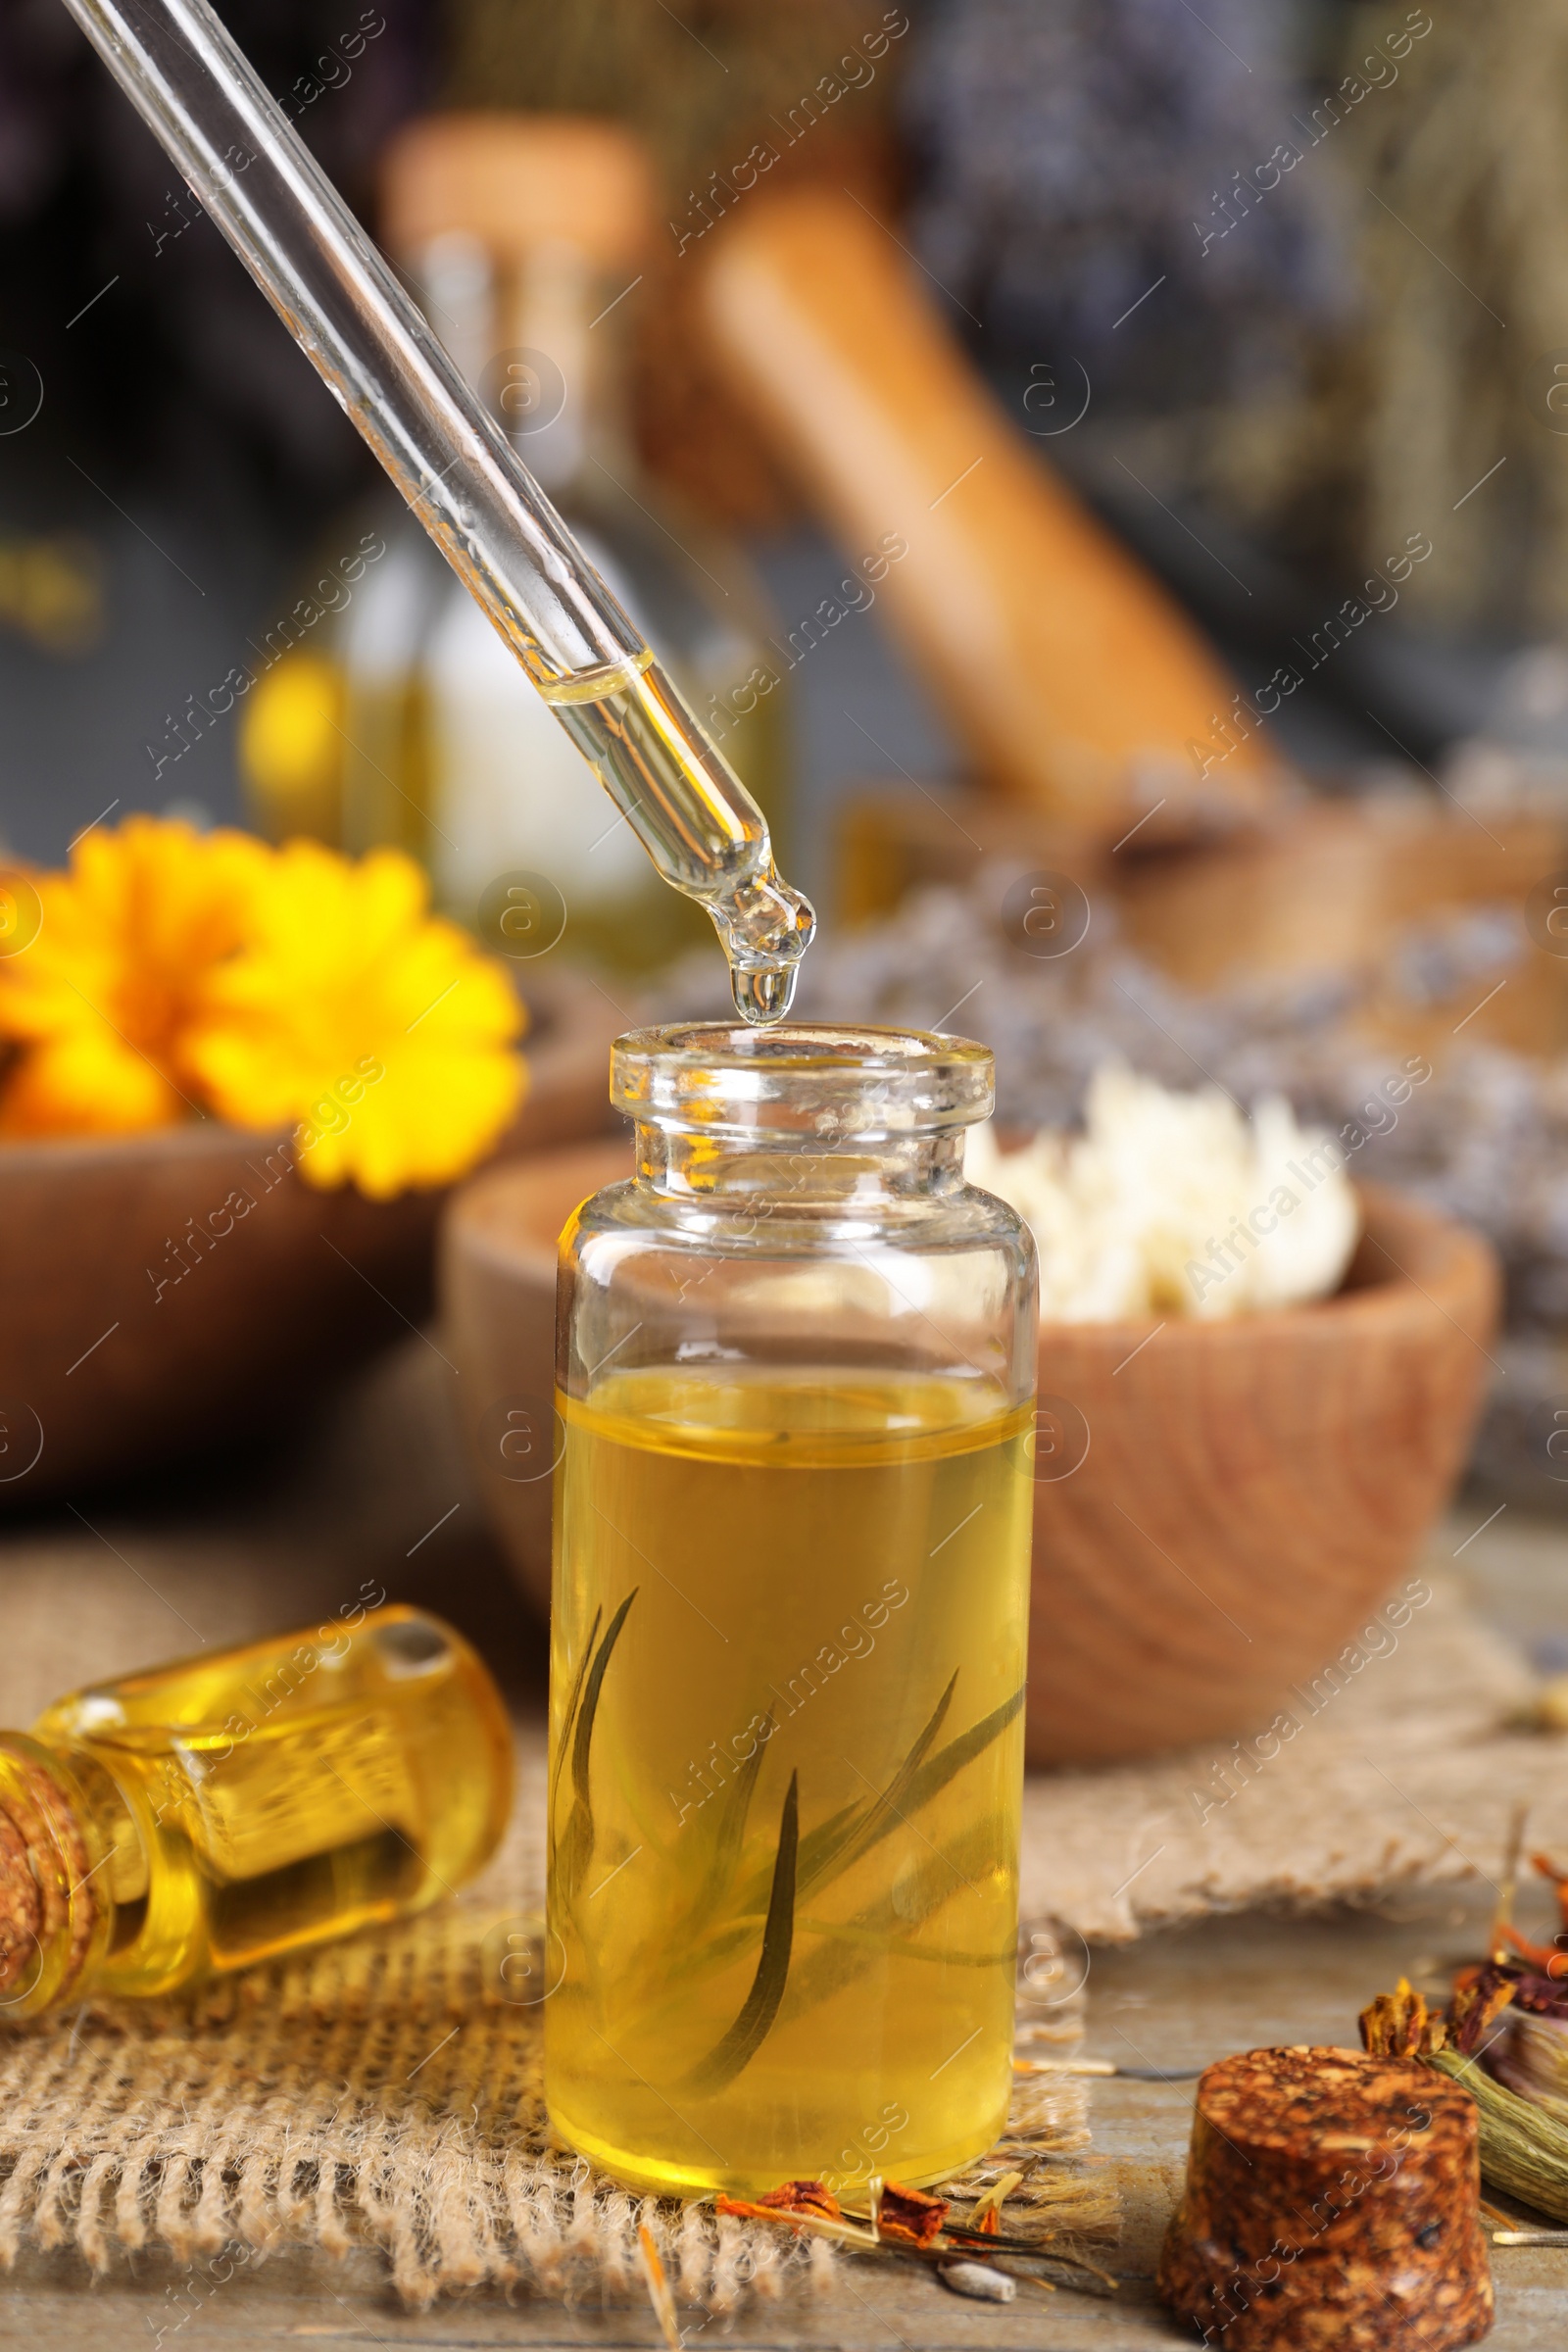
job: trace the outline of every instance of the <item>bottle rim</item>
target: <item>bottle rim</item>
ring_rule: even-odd
[[[907,1029],[805,1022],[752,1028],[741,1023],[682,1023],[629,1032],[615,1041],[611,1055],[611,1100],[615,1108],[640,1123],[711,1132],[773,1130],[812,1139],[813,1149],[828,1151],[894,1137],[935,1134],[982,1121],[994,1108],[995,1075],[992,1049],[972,1040]]]

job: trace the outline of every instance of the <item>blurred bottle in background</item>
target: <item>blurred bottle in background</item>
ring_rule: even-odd
[[[298,647],[283,654],[275,666],[265,671],[241,706],[238,754],[252,821],[269,840],[279,842],[302,835],[341,848],[343,827],[345,684],[341,661],[333,659],[330,631],[321,651]]]
[[[776,677],[765,647],[770,618],[760,588],[736,549],[666,504],[640,475],[627,416],[625,341],[654,213],[654,180],[634,136],[599,119],[500,114],[430,117],[400,133],[384,164],[383,238],[441,338],[765,809],[777,839],[785,762],[784,682],[747,691],[754,672]],[[386,547],[347,599],[260,678],[245,707],[241,754],[258,825],[272,838],[305,830],[357,851],[395,843],[429,867],[438,903],[483,931],[481,904],[503,878],[524,872],[551,885],[565,918],[561,952],[627,969],[652,968],[707,932],[702,910],[662,885],[639,844],[483,614],[408,512],[387,502],[373,515]]]

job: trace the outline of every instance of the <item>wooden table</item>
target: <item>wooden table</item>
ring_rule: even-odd
[[[148,2258],[95,2285],[76,2257],[29,2255],[0,2291],[0,2339],[84,2352],[164,2346],[168,2352],[253,2352],[287,2344],[638,2348],[650,2352],[660,2343],[652,2313],[639,2299],[604,2311],[484,2295],[413,2316],[400,2310],[368,2255],[337,2265],[320,2256],[289,2255],[220,2279],[209,2263],[186,2268]],[[1436,1987],[1442,1968],[1474,1949],[1488,1913],[1481,1902],[1409,1893],[1374,1913],[1306,1920],[1244,1918],[1209,1923],[1119,1952],[1095,1954],[1090,1981],[1088,2052],[1124,2063],[1177,2069],[1259,2042],[1354,2042],[1356,2010],[1402,1972]],[[1095,2161],[1112,2172],[1127,2214],[1122,2246],[1104,2259],[1127,2279],[1114,2299],[1020,2291],[1010,2307],[968,2302],[891,2262],[848,2261],[831,2297],[748,2309],[730,2324],[681,2312],[686,2344],[709,2336],[749,2350],[845,2347],[847,2352],[1119,2352],[1195,2340],[1152,2302],[1152,2275],[1160,2235],[1181,2182],[1193,2085],[1110,2080],[1095,2086]],[[1558,2352],[1568,2338],[1568,2248],[1497,2248],[1494,2253],[1498,2320],[1490,2343],[1498,2352]]]

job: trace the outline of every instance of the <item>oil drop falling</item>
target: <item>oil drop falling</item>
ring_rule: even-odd
[[[733,1002],[742,1018],[751,1025],[769,1025],[782,1020],[788,1013],[793,1000],[799,968],[798,963],[755,969],[731,966],[730,977]]]

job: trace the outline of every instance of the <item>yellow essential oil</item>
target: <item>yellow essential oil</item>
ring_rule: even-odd
[[[83,1992],[151,1995],[421,1909],[474,1874],[497,1846],[511,1804],[511,1743],[505,1711],[489,1675],[469,1646],[439,1619],[404,1605],[367,1609],[361,1602],[316,1630],[194,1657],[75,1691],[48,1708],[28,1735],[0,1734],[0,2016],[15,2020]]]
[[[991,2144],[1007,2115],[1012,2041],[1033,1418],[982,1381],[867,1370],[735,1366],[607,1373],[586,1401],[563,1396],[565,1446],[558,1469],[552,1691],[550,1953],[557,1985],[545,2008],[547,2095],[556,2129],[585,2156],[638,2186],[758,2193],[793,2177],[824,2177],[850,2192],[877,2174],[914,2184],[942,2178]]]

